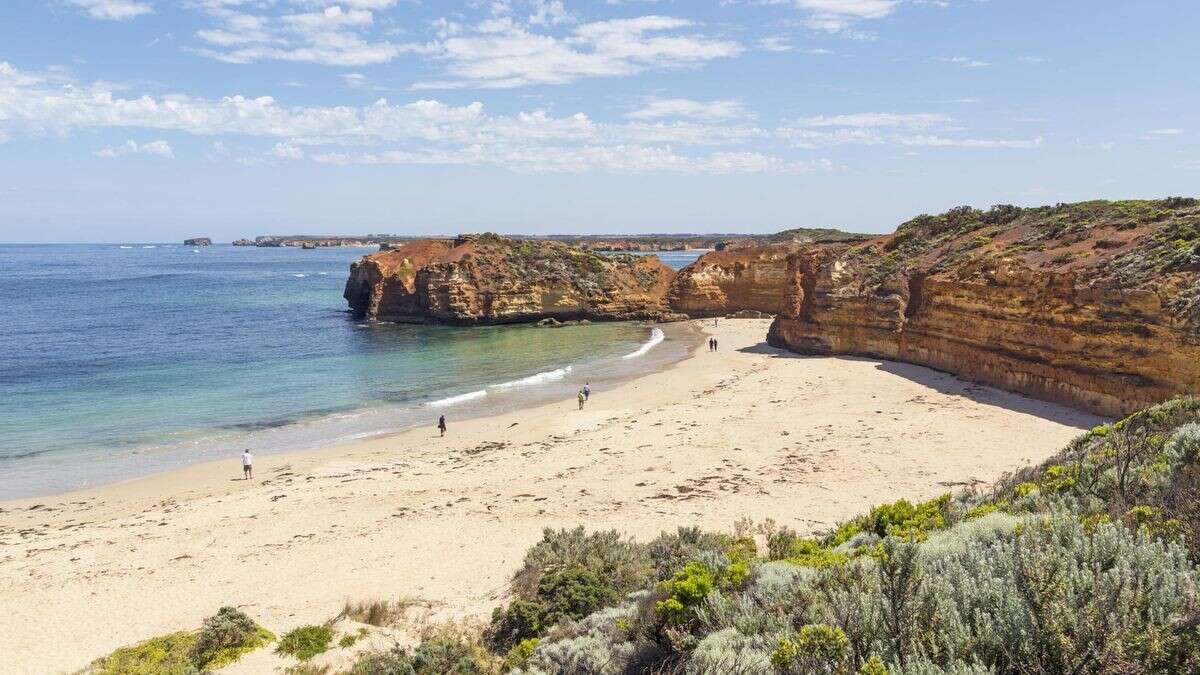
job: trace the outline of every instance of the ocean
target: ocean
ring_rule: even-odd
[[[692,343],[684,327],[610,322],[550,329],[529,326],[449,327],[390,324],[353,320],[341,295],[351,262],[372,249],[327,248],[314,250],[218,246],[195,248],[166,244],[98,245],[0,245],[0,500],[54,493],[135,478],[200,461],[237,457],[243,448],[266,453],[305,449],[389,433],[434,421],[443,412],[451,420],[514,409],[569,396],[587,380],[601,397],[605,386],[684,358]],[[664,261],[678,269],[697,257],[696,251],[663,254]]]

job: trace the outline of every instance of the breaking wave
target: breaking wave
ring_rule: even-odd
[[[650,337],[635,351],[622,357],[624,359],[630,359],[639,357],[644,355],[664,340],[665,336],[662,330],[658,328],[653,328]]]

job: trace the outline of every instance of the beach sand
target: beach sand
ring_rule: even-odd
[[[820,531],[886,500],[923,498],[994,480],[1006,471],[1045,459],[1081,431],[1103,421],[1094,416],[971,383],[916,366],[862,359],[797,357],[765,346],[766,320],[725,320],[703,329],[719,338],[721,350],[711,354],[699,344],[692,358],[607,391],[596,391],[583,411],[571,400],[487,418],[460,421],[448,410],[449,433],[442,440],[433,425],[387,437],[310,452],[256,457],[255,481],[242,481],[239,457],[94,490],[0,504],[0,673],[73,671],[115,648],[170,631],[193,629],[222,605],[236,605],[276,633],[334,617],[347,599],[409,598],[427,603],[435,617],[484,619],[505,597],[507,579],[545,527],[616,528],[642,540],[684,524],[728,531],[739,518],[772,519],[805,532]],[[268,672],[293,662],[260,649],[227,672]],[[349,654],[331,654],[316,663],[345,663]]]

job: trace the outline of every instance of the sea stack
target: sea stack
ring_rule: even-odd
[[[676,273],[654,256],[605,255],[547,240],[517,240],[493,234],[463,235],[454,240],[420,240],[366,256],[353,263],[344,294],[355,316],[414,323],[479,324],[534,322],[547,318],[559,320],[657,320],[672,317],[665,295]]]
[[[184,246],[188,246],[199,247],[212,245],[212,241],[211,238],[205,237],[200,237],[198,238],[193,238],[185,239],[183,243]]]

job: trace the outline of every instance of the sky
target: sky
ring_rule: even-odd
[[[767,232],[806,226],[884,233],[910,217],[962,205],[1035,205],[1100,198],[1150,198],[1200,193],[1200,1],[1184,0],[435,0],[5,0],[0,5],[0,242],[160,242],[205,235],[220,241],[265,234],[449,234],[482,230],[515,233]]]

